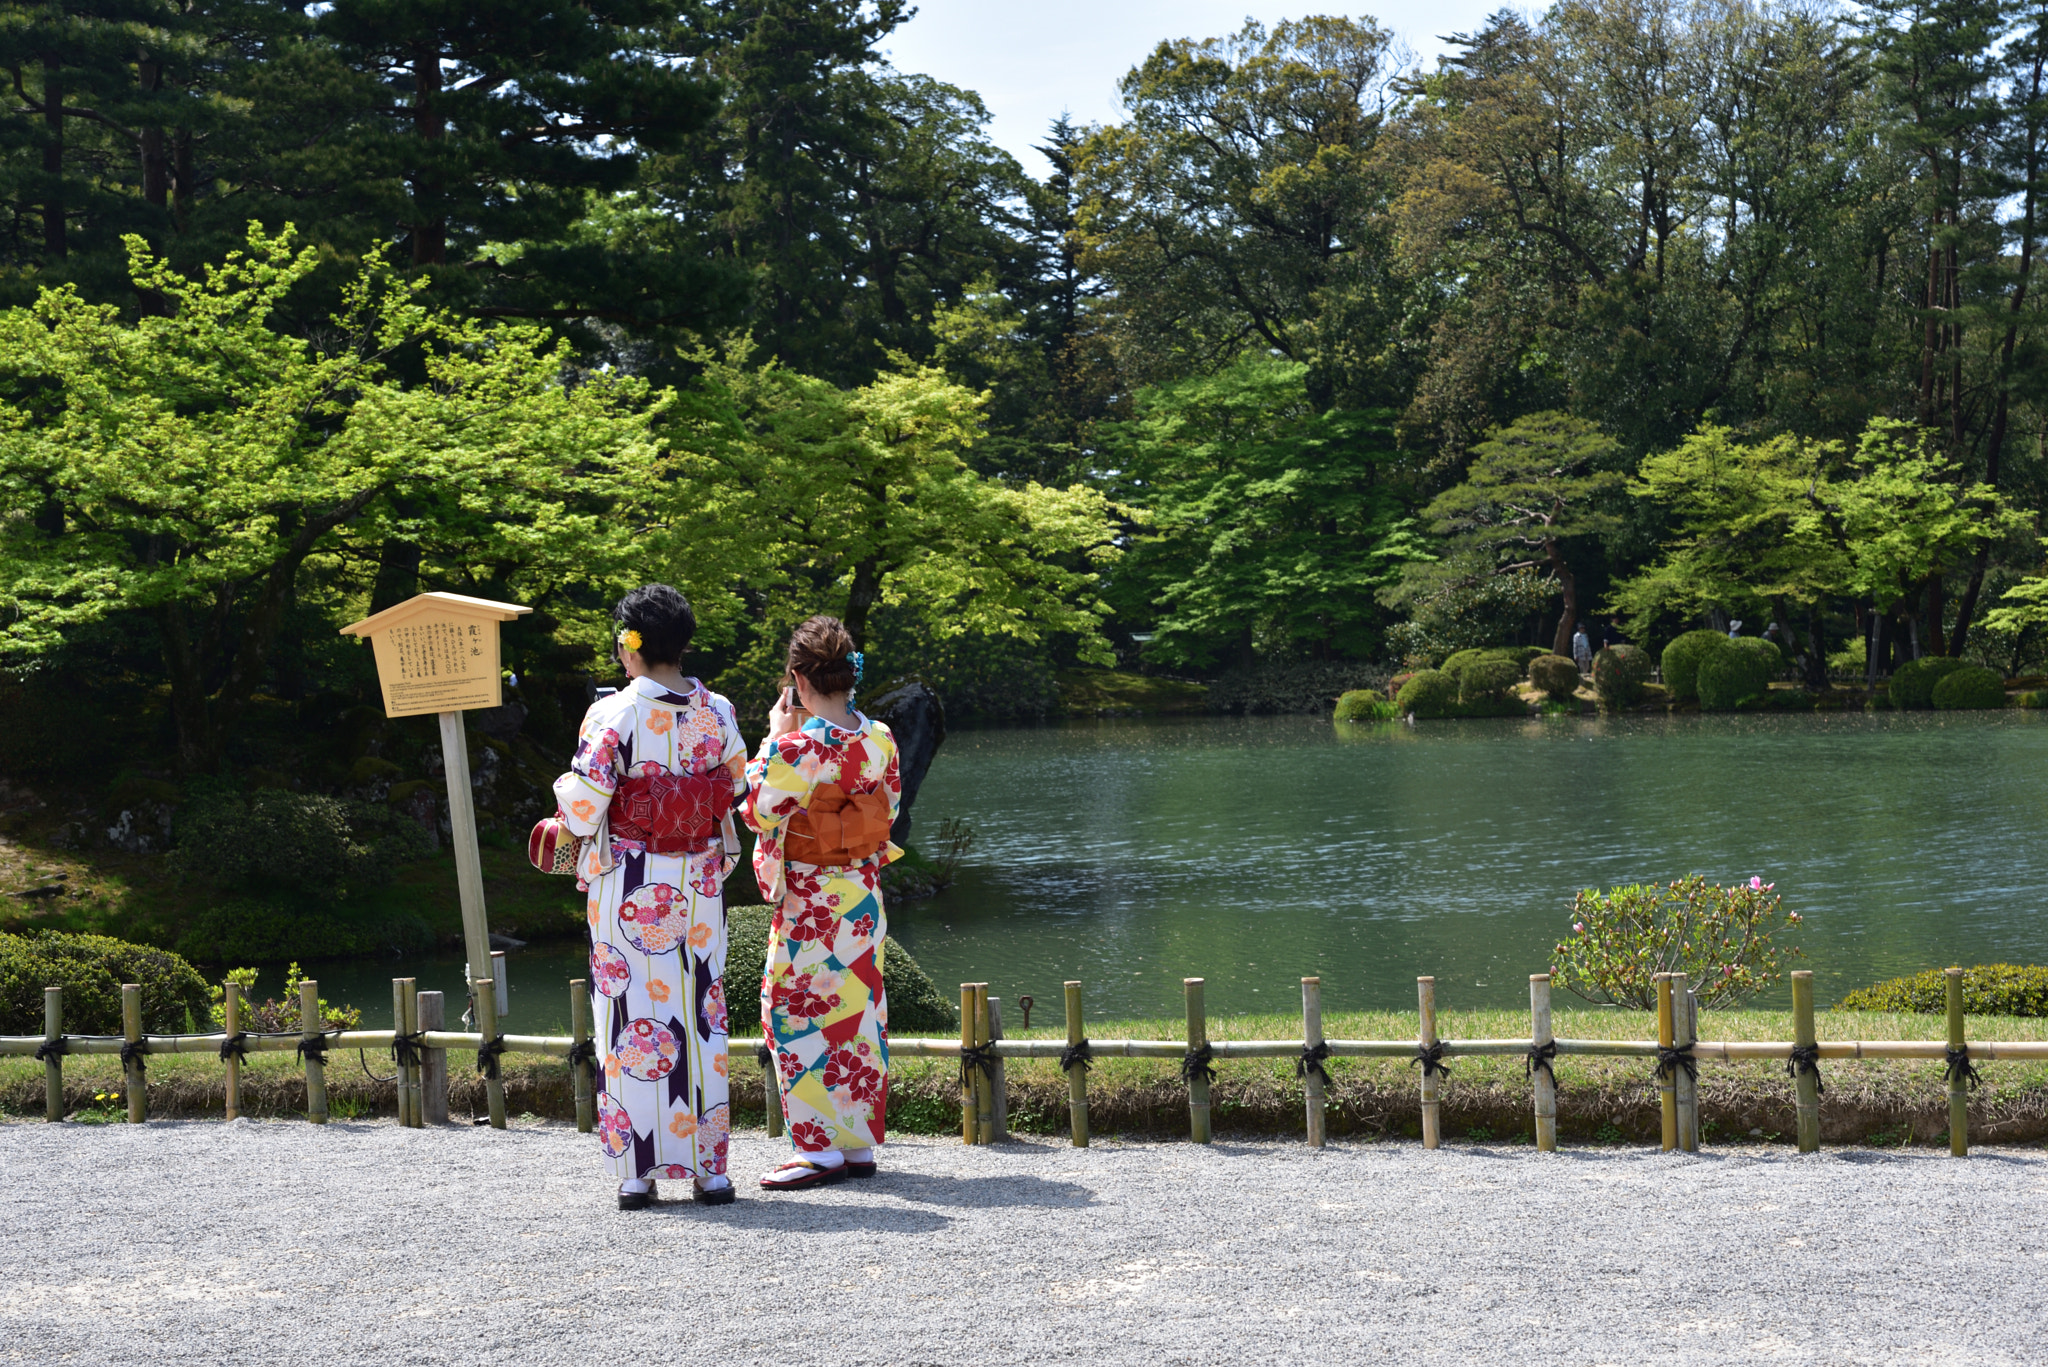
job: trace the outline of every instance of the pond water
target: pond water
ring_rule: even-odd
[[[935,763],[915,810],[921,833],[948,816],[968,820],[978,837],[947,894],[891,910],[891,930],[943,987],[984,979],[1005,1001],[1029,992],[1056,1018],[1064,979],[1083,980],[1089,1016],[1177,1014],[1183,976],[1204,976],[1211,1013],[1299,1009],[1299,976],[1320,973],[1330,1008],[1414,1008],[1416,975],[1434,973],[1443,1006],[1527,1006],[1527,974],[1545,970],[1577,889],[1701,873],[1720,882],[1762,875],[1806,918],[1800,936],[1824,1003],[1865,982],[1956,962],[2047,961],[2048,714],[2007,712],[1585,718],[1339,727],[1315,718],[1124,720],[954,734]],[[538,946],[512,955],[513,1019],[517,1029],[556,1028],[567,1019],[566,977],[582,974],[580,949]],[[327,996],[360,1001],[373,1021],[388,1017],[390,964],[322,965]],[[455,998],[461,960],[405,965]]]

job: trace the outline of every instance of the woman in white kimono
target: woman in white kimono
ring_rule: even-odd
[[[730,1129],[725,965],[727,934],[722,888],[739,855],[731,809],[744,784],[744,746],[730,703],[678,669],[696,627],[693,612],[679,591],[657,583],[628,594],[615,609],[616,655],[630,683],[588,708],[571,768],[553,786],[565,825],[579,838],[578,887],[587,891],[591,973],[602,1088],[597,1098],[599,1139],[607,1170],[619,1179],[619,1208],[642,1209],[653,1201],[656,1179],[694,1179],[693,1200],[720,1205],[735,1199],[726,1171]]]

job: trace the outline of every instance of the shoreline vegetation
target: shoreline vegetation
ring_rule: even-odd
[[[1822,1140],[1826,1144],[1880,1147],[1945,1143],[1948,1124],[1942,1065],[1933,1061],[1857,1060],[1823,1063]],[[1558,1059],[1560,1137],[1570,1144],[1656,1144],[1659,1134],[1657,1091],[1648,1060],[1573,1057]],[[1188,1132],[1187,1092],[1173,1060],[1103,1059],[1089,1073],[1090,1124],[1098,1138],[1182,1140]],[[1794,1143],[1793,1088],[1781,1061],[1702,1064],[1699,1091],[1705,1145]],[[1531,1143],[1531,1093],[1520,1058],[1455,1058],[1441,1095],[1447,1143]],[[1420,1136],[1415,1070],[1401,1059],[1338,1059],[1329,1062],[1328,1132],[1333,1138],[1398,1141]],[[1300,1136],[1304,1095],[1291,1060],[1223,1060],[1211,1095],[1217,1136]],[[2048,1141],[2048,1061],[1986,1064],[1971,1100],[1971,1141],[1988,1145]],[[892,1130],[916,1135],[959,1132],[957,1066],[942,1060],[897,1059],[892,1069],[889,1120]],[[209,1056],[179,1055],[150,1058],[150,1114],[157,1119],[219,1119],[224,1101],[224,1068]],[[1012,1132],[1061,1136],[1067,1129],[1067,1080],[1052,1061],[1011,1060],[1006,1067]],[[508,1054],[502,1069],[510,1113],[554,1120],[574,1119],[568,1069],[558,1060]],[[389,1059],[336,1056],[326,1072],[330,1114],[336,1120],[388,1119],[393,1113],[393,1085],[367,1075],[388,1075]],[[244,1110],[255,1119],[303,1115],[304,1075],[287,1055],[261,1054],[243,1067]],[[1816,1017],[1821,1040],[1942,1039],[1941,1015],[1827,1011]],[[96,1095],[119,1092],[120,1064],[111,1056],[80,1056],[66,1061],[67,1104],[74,1122],[116,1122],[122,1104],[95,1102]],[[1562,1038],[1654,1038],[1654,1019],[1646,1013],[1566,1008],[1555,1013],[1555,1032]],[[32,1059],[0,1059],[0,1120],[41,1123],[44,1069]],[[1701,1038],[1715,1040],[1791,1039],[1790,1011],[1738,1010],[1702,1013]],[[1512,1038],[1528,1032],[1526,1011],[1444,1012],[1438,1026],[1444,1038]],[[1413,1013],[1330,1012],[1324,1026],[1331,1038],[1405,1038],[1416,1031]],[[764,1117],[761,1073],[746,1040],[734,1040],[732,1070],[735,1122],[759,1126]],[[1298,1016],[1250,1015],[1210,1019],[1213,1040],[1300,1037]],[[483,1111],[482,1087],[463,1051],[450,1051],[450,1112],[455,1124]],[[1967,1022],[1973,1040],[2048,1040],[2048,1019],[1981,1016]],[[1091,1037],[1182,1039],[1185,1023],[1169,1019],[1089,1021]],[[1010,1032],[1010,1039],[1065,1038],[1060,1027]]]

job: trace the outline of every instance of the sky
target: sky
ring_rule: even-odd
[[[1214,38],[1237,30],[1248,16],[1265,24],[1314,13],[1372,16],[1429,67],[1443,47],[1438,35],[1475,30],[1504,0],[1376,0],[1370,10],[1341,5],[1262,3],[1256,0],[940,0],[918,0],[918,13],[882,45],[898,70],[924,74],[980,93],[993,114],[992,137],[1036,176],[1044,174],[1045,162],[1033,149],[1053,119],[1065,111],[1080,125],[1118,119],[1117,80],[1164,38]]]

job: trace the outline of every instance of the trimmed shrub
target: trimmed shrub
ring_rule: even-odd
[[[1950,672],[1940,679],[1932,691],[1931,700],[1934,707],[1943,710],[1997,709],[2007,705],[2003,676],[1992,669],[1972,666]]]
[[[729,907],[726,985],[730,1036],[734,1041],[760,1037],[759,982],[768,951],[772,914],[764,905]],[[882,969],[891,1031],[904,1034],[954,1032],[960,1028],[957,1005],[949,1001],[917,963],[892,937],[884,942]]]
[[[2048,966],[2001,964],[1968,967],[1963,974],[1964,1010],[1971,1015],[2048,1017]],[[1943,969],[1931,969],[1917,974],[1896,978],[1848,993],[1839,1004],[1839,1009],[1907,1013],[1942,1013],[1946,1011],[1946,975]]]
[[[2048,708],[2048,690],[2027,690],[2014,695],[2011,705],[2026,709],[2041,709]]]
[[[1582,683],[1582,677],[1574,661],[1565,657],[1547,653],[1532,660],[1528,666],[1528,680],[1554,702],[1571,702]]]
[[[1460,705],[1469,706],[1505,700],[1522,677],[1522,667],[1509,659],[1499,658],[1484,658],[1468,663],[1458,676]]]
[[[1381,696],[1374,690],[1359,689],[1346,692],[1337,701],[1334,720],[1349,722],[1394,720],[1399,714],[1393,702]]]
[[[387,807],[279,790],[250,792],[214,791],[197,796],[177,814],[175,862],[184,873],[208,879],[221,887],[288,888],[325,902],[389,882],[397,864],[429,854],[426,835],[413,820]]]
[[[1513,661],[1524,670],[1536,659],[1552,654],[1548,647],[1538,646],[1507,647],[1501,652]]]
[[[1723,649],[1708,652],[1698,665],[1696,683],[1701,707],[1708,710],[1732,710],[1749,700],[1762,697],[1768,690],[1770,679],[1781,663],[1782,656],[1771,642],[1752,637],[1725,640]]]
[[[1661,657],[1662,681],[1674,699],[1689,699],[1698,697],[1697,678],[1699,667],[1709,657],[1725,648],[1729,643],[1725,633],[1711,630],[1695,630],[1680,635],[1665,647]]]
[[[1641,700],[1650,671],[1648,652],[1631,644],[1603,648],[1595,654],[1593,661],[1593,681],[1595,690],[1605,707],[1628,707]]]
[[[1887,688],[1892,706],[1907,709],[1924,709],[1933,706],[1932,694],[1939,681],[1949,674],[1969,667],[1964,660],[1943,656],[1929,656],[1902,664],[1892,675]]]
[[[1425,670],[1417,673],[1403,686],[1395,701],[1397,713],[1423,720],[1445,717],[1456,714],[1458,697],[1458,683],[1451,675],[1443,671]]]
[[[0,1034],[41,1034],[44,1027],[44,988],[63,987],[64,1030],[71,1034],[121,1034],[121,985],[140,984],[144,1030],[155,1034],[203,1030],[208,1017],[208,985],[191,965],[175,953],[104,936],[55,933],[20,935],[0,933]]]

